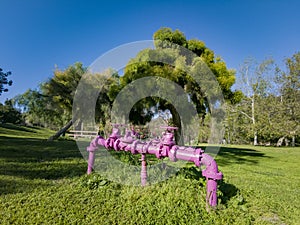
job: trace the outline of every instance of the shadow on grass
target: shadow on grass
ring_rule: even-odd
[[[73,141],[58,141],[48,142],[42,139],[26,138],[0,137],[0,175],[14,176],[29,179],[39,179],[54,180],[62,178],[70,178],[83,175],[86,171],[86,163],[77,147],[76,143]]]
[[[222,194],[220,198],[222,204],[227,204],[227,203],[231,198],[236,196],[238,194],[239,190],[235,185],[228,183],[227,184],[224,180],[220,180],[219,182],[218,180],[218,187],[220,191]]]
[[[23,126],[20,126],[12,124],[1,124],[0,127],[7,128],[5,129],[20,131],[33,133],[37,133],[38,132],[34,131],[35,130],[39,130],[40,129],[35,127],[29,126],[28,127],[28,128]],[[29,127],[30,129],[28,129]],[[33,131],[32,129],[33,129],[34,129]]]
[[[236,196],[237,195],[239,190],[235,185],[228,183],[226,183],[223,179],[218,181],[218,188],[221,193],[222,193],[220,197],[221,201],[222,204],[226,204],[231,198]],[[201,180],[203,184],[206,183],[206,178],[202,176],[202,174],[200,170],[196,167],[192,166],[192,167],[183,168],[176,174],[182,176],[187,179],[196,180]]]
[[[220,165],[228,165],[236,163],[240,164],[244,163],[245,164],[257,164],[260,159],[260,158],[264,157],[270,158],[270,156],[266,156],[264,153],[253,149],[243,148],[225,147],[221,147],[216,160],[219,166]]]
[[[80,158],[82,157],[75,142],[70,140],[57,141],[49,142],[43,139],[33,138],[26,138],[4,137],[0,137],[0,144],[1,142],[0,151],[0,159],[5,159],[8,163],[9,161],[16,162],[28,162],[45,161],[68,158]]]
[[[0,179],[0,196],[2,195],[20,193],[26,193],[31,192],[35,189],[37,188],[41,188],[41,189],[49,187],[53,185],[49,182],[38,182],[30,180],[21,179],[1,178]]]

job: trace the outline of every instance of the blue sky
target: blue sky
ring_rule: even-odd
[[[78,61],[88,66],[98,57],[113,48],[131,42],[151,39],[154,32],[162,27],[168,27],[182,31],[188,39],[196,38],[201,40],[227,63],[228,67],[237,69],[247,57],[251,56],[261,60],[270,55],[280,64],[284,58],[289,57],[300,50],[300,1],[293,0],[255,0],[251,1],[225,0],[206,1],[198,0],[191,1],[187,0],[183,1],[176,0],[170,1],[158,0],[144,1],[101,1],[31,0],[0,0],[0,66],[3,70],[12,72],[11,78],[14,82],[8,93],[3,93],[0,97],[1,102],[16,95],[24,92],[29,88],[36,88],[39,84],[51,77],[56,66],[61,70]]]

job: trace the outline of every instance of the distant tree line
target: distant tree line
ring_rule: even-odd
[[[224,139],[228,143],[236,144],[247,143],[270,145],[276,143],[294,145],[299,144],[300,132],[299,122],[300,118],[300,52],[285,60],[285,68],[279,68],[273,61],[269,59],[259,63],[252,59],[247,59],[238,71],[228,69],[224,61],[219,57],[201,41],[196,39],[187,40],[184,34],[178,30],[173,31],[169,28],[162,28],[154,33],[155,49],[145,49],[138,53],[136,57],[130,60],[124,70],[124,74],[120,76],[116,71],[111,71],[107,74],[98,74],[97,80],[104,84],[99,95],[95,108],[96,113],[95,118],[99,126],[100,133],[106,130],[110,120],[110,110],[115,99],[122,89],[134,81],[147,76],[154,76],[168,79],[176,83],[184,89],[188,99],[193,102],[199,116],[199,121],[192,121],[200,126],[200,131],[196,141],[205,143],[209,137],[211,116],[207,94],[204,87],[200,87],[198,83],[185,71],[196,71],[201,63],[205,63],[216,78],[226,102],[226,116],[222,125],[226,130]],[[21,119],[14,121],[56,129],[65,128],[57,134],[59,136],[72,126],[80,126],[80,120],[73,124],[72,117],[72,108],[75,91],[80,80],[87,70],[81,63],[76,63],[63,70],[56,69],[52,77],[42,84],[35,90],[29,90],[2,105],[0,117],[3,122],[13,122],[2,115],[11,110],[15,110],[15,117],[20,117]],[[180,118],[173,105],[164,99],[151,96],[141,100],[133,106],[129,116],[130,122],[135,125],[144,125],[151,121],[154,116],[162,112],[170,112],[169,124],[177,126],[181,129]],[[160,57],[166,57],[172,66],[162,63],[149,60],[153,55]],[[193,52],[195,56],[191,58],[176,46],[181,46]],[[183,66],[187,67],[187,70],[182,70]],[[235,83],[236,90],[232,90]],[[145,88],[149,85],[145,83]]]
[[[285,68],[279,68],[273,61],[269,59],[259,63],[252,59],[246,60],[242,66],[239,72],[241,79],[240,89],[243,91],[243,97],[240,102],[227,106],[226,137],[228,142],[235,143],[247,143],[251,142],[255,145],[261,144],[268,145],[275,143],[279,146],[282,145],[290,145],[295,146],[300,140],[300,58],[300,51],[289,58],[285,59]]]

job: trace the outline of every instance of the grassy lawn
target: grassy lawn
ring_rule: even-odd
[[[220,169],[224,175],[223,181],[219,183],[219,202],[218,209],[209,213],[206,211],[205,194],[205,180],[201,176],[199,170],[192,166],[188,166],[180,171],[177,175],[163,182],[145,187],[123,185],[109,181],[101,174],[85,175],[87,164],[81,155],[75,142],[70,140],[60,140],[47,143],[46,138],[50,135],[51,131],[43,129],[8,125],[0,125],[0,224],[168,224],[300,224],[300,167],[299,163],[300,155],[300,148],[287,148],[240,146],[223,146],[216,159]]]

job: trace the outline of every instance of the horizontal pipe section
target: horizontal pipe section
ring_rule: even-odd
[[[153,140],[146,142],[141,141],[131,136],[129,131],[124,137],[119,135],[118,130],[115,129],[110,137],[106,139],[98,135],[94,140],[93,139],[87,149],[89,152],[88,164],[88,168],[87,172],[89,175],[92,171],[94,164],[95,156],[95,152],[100,145],[108,149],[113,149],[117,151],[128,151],[134,154],[142,154],[142,184],[144,187],[146,180],[146,174],[145,154],[152,154],[159,158],[169,157],[171,161],[182,160],[192,162],[199,167],[203,164],[206,168],[202,171],[202,175],[207,178],[207,194],[206,199],[210,206],[215,207],[217,204],[217,180],[222,179],[222,173],[218,171],[218,166],[214,159],[209,155],[204,153],[203,149],[175,145],[174,142],[168,133],[162,140]]]

